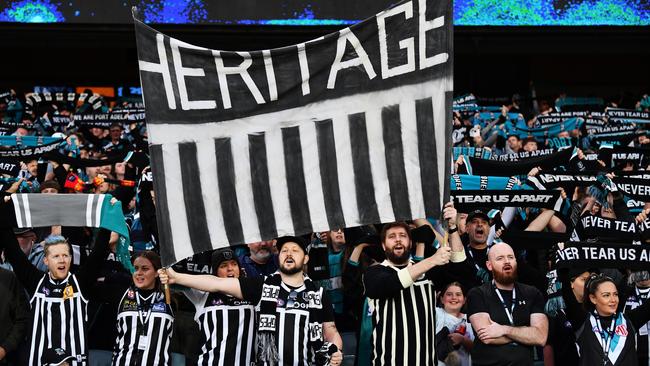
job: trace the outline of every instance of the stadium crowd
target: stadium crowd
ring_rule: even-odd
[[[553,101],[512,99],[503,106],[485,106],[473,94],[456,97],[452,124],[453,158],[449,179],[452,199],[444,205],[441,217],[318,232],[201,253],[163,270],[160,261],[152,174],[149,167],[146,126],[142,102],[109,100],[88,90],[82,93],[16,95],[13,91],[0,94],[0,159],[1,183],[0,222],[0,365],[246,365],[255,364],[306,365],[649,365],[650,261],[637,251],[650,241],[650,175],[644,174],[650,165],[649,96],[643,96],[629,110],[598,98],[573,98],[562,95]],[[622,249],[627,254],[601,257],[583,253]],[[60,194],[91,193],[78,201],[56,199]],[[167,302],[163,285],[171,285],[171,301]],[[459,198],[464,190],[479,198]]]

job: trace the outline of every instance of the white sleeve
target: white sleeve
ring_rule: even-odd
[[[511,224],[514,219],[516,213],[517,207],[505,207],[501,214],[501,220],[506,228]],[[496,229],[495,225],[491,225],[486,245],[491,246],[495,238],[496,234]]]
[[[436,320],[435,328],[435,332],[436,334],[441,330],[444,325],[444,318],[446,315],[445,310],[439,307],[435,307],[435,322]]]

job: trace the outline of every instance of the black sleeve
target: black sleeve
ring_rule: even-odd
[[[456,263],[450,262],[446,265],[433,267],[426,275],[433,281],[436,290],[442,291],[447,284],[454,282],[459,282],[467,289],[480,285],[480,283],[476,275],[476,269],[473,265],[473,263],[468,257],[464,261]]]
[[[545,313],[544,309],[545,303],[544,299],[541,293],[538,289],[534,288],[530,295],[531,297],[532,302],[531,309],[531,314],[538,313]]]
[[[334,322],[335,320],[332,302],[326,290],[323,291],[322,304],[322,323],[330,322]]]
[[[55,179],[59,184],[62,189],[65,185],[65,183],[67,178],[68,172],[65,168],[62,163],[58,163],[57,167],[53,169],[53,172],[55,176]]]
[[[261,301],[262,290],[264,282],[264,277],[260,276],[254,277],[245,277],[239,278],[239,281],[243,298],[243,300],[249,301],[253,304],[257,304]]]
[[[76,273],[77,278],[82,291],[89,289],[96,281],[102,267],[102,265],[108,254],[109,250],[109,243],[111,231],[104,229],[100,229],[97,235],[93,249],[86,261],[79,269]]]
[[[621,192],[612,192],[613,200],[613,209],[616,215],[616,219],[622,221],[634,222],[634,216],[630,214],[629,209],[628,211],[627,205]]]
[[[10,312],[9,317],[14,321],[10,324],[2,324],[10,328],[6,334],[6,337],[0,342],[0,346],[8,353],[14,351],[25,337],[27,329],[29,304],[27,303],[23,289],[14,274],[9,271],[2,271],[6,273],[6,276],[0,276],[9,293],[3,294],[3,296],[9,296],[9,298],[4,298],[4,301],[8,302],[7,306]]]
[[[626,314],[636,329],[640,329],[643,325],[650,321],[650,301],[646,301],[645,303],[638,307],[627,312]]]
[[[118,186],[110,193],[122,203],[123,212],[128,213],[129,209],[129,205],[136,193],[136,187]],[[126,164],[125,171],[124,180],[128,180],[137,181],[138,178],[136,172],[136,168]]]
[[[467,298],[467,313],[468,319],[472,315],[479,313],[489,313],[489,309],[487,305],[485,297],[483,293],[479,287],[475,287],[469,291]]]
[[[0,246],[4,247],[4,254],[6,259],[10,262],[17,277],[24,287],[30,294],[34,293],[38,284],[44,273],[40,271],[28,260],[27,256],[23,253],[11,228],[2,228],[0,231]]]
[[[399,279],[397,271],[382,265],[377,264],[368,268],[363,278],[365,294],[368,298],[377,299],[386,299],[397,295],[403,288],[402,284]]]

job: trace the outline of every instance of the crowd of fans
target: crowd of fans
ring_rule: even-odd
[[[502,204],[488,201],[474,207],[452,202],[444,205],[442,217],[352,228],[336,228],[299,237],[286,237],[198,254],[163,271],[160,262],[152,175],[149,168],[146,125],[141,101],[112,101],[88,91],[81,93],[16,95],[13,91],[1,94],[0,184],[4,199],[0,204],[1,252],[0,301],[0,365],[82,364],[97,365],[176,365],[259,364],[438,365],[642,365],[649,364],[648,325],[650,318],[650,264],[629,266],[630,260],[595,266],[587,260],[559,267],[558,250],[589,243],[609,247],[647,244],[650,190],[644,191],[650,159],[650,139],[646,130],[650,100],[646,95],[628,110],[601,99],[560,97],[553,102],[522,101],[517,97],[501,107],[486,106],[471,94],[454,101],[453,160],[450,182],[452,197],[460,191],[560,191],[557,201],[548,205]],[[122,209],[131,242],[126,248],[119,233],[99,224],[81,227],[64,224],[42,227],[19,224],[25,204],[15,193],[54,195],[82,193],[111,194],[110,206]],[[172,284],[171,301],[167,304],[162,285]],[[80,301],[68,309],[65,301]]]

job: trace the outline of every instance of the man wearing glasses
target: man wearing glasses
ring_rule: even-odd
[[[159,272],[162,283],[185,285],[191,284],[193,288],[209,292],[221,292],[255,304],[258,311],[259,319],[257,335],[257,356],[258,364],[280,365],[313,365],[317,357],[323,356],[325,349],[329,349],[331,354],[330,365],[339,366],[342,360],[342,341],[335,325],[331,302],[322,288],[309,279],[303,272],[304,265],[310,260],[305,250],[306,244],[302,238],[289,236],[277,239],[276,245],[279,252],[279,271],[269,276],[250,278],[223,278],[207,275],[187,275],[177,273],[170,269]],[[339,348],[335,352],[331,344]]]

